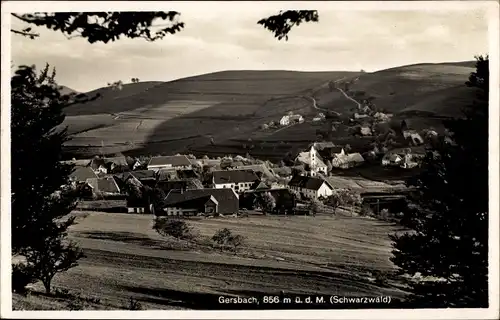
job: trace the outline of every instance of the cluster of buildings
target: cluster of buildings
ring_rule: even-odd
[[[307,175],[296,175],[288,179],[288,184],[278,185],[270,180],[262,171],[249,169],[229,169],[223,170],[213,165],[212,170],[204,173],[199,169],[208,159],[191,159],[184,155],[155,157],[151,158],[146,168],[133,170],[134,164],[128,163],[130,169],[124,172],[114,173],[112,169],[124,165],[124,157],[106,158],[97,158],[85,161],[80,160],[71,162],[76,166],[69,179],[74,183],[83,184],[88,187],[94,199],[107,199],[120,196],[127,200],[127,212],[132,213],[153,213],[157,215],[179,216],[224,214],[237,214],[241,206],[242,198],[248,199],[254,197],[263,192],[270,192],[275,198],[278,210],[293,210],[296,204],[292,191],[300,193],[303,198],[315,199],[331,195],[334,189],[324,178]],[[147,186],[153,189],[160,189],[164,197],[160,203],[153,205],[146,197],[138,199],[129,195],[126,186],[131,184],[138,186]],[[267,170],[275,175],[272,169]]]

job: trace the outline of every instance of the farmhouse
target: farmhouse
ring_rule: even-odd
[[[124,172],[126,173],[116,174],[115,176],[118,180],[124,183],[129,179],[133,179],[138,181],[140,184],[149,186],[150,187],[154,187],[156,184],[157,178],[156,180],[156,175],[155,171],[149,170],[136,170],[138,171]]]
[[[403,160],[403,157],[396,153],[386,153],[382,159],[382,165],[385,166],[400,166]]]
[[[361,165],[361,164],[365,162],[363,156],[359,153],[349,153],[351,154],[337,155],[332,159],[332,166],[336,168],[346,169]]]
[[[250,170],[231,170],[229,171],[213,171],[213,177],[212,184],[214,188],[219,189],[226,188],[230,188],[237,192],[243,192],[250,189],[253,184],[257,181],[259,181],[259,178],[254,171]]]
[[[283,116],[280,120],[280,125],[282,126],[286,126],[291,124],[292,123],[300,123],[304,122],[304,120],[303,116],[296,114],[298,115],[287,115]]]
[[[180,180],[162,181],[158,181],[156,185],[156,187],[162,190],[166,194],[172,190],[183,190],[202,189],[203,187],[202,183],[199,180],[195,179],[187,179],[185,180]]]
[[[94,193],[97,193],[105,196],[106,195],[119,195],[120,193],[120,189],[116,182],[114,178],[109,176],[107,177],[93,179],[89,179],[87,182],[92,188]]]
[[[96,157],[92,159],[89,165],[95,173],[107,174],[112,172],[119,168],[120,167],[124,167],[128,168],[128,164],[126,158],[122,156],[123,157],[118,157],[104,158]]]
[[[158,212],[157,215],[180,216],[189,216],[201,214],[236,214],[239,210],[239,198],[233,189],[197,189],[195,190],[172,190],[168,193],[163,202],[163,212]]]
[[[329,182],[319,178],[295,175],[288,184],[288,189],[296,191],[302,193],[306,198],[316,199],[322,196],[325,197],[332,195],[333,189]]]
[[[176,156],[167,156],[153,157],[148,164],[148,170],[152,170],[157,171],[163,169],[188,170],[192,170],[192,164],[190,160],[184,155],[178,155]]]
[[[420,135],[417,131],[413,130],[404,130],[403,133],[405,140],[409,141],[411,145],[418,146],[423,144],[424,142],[423,138]]]
[[[325,161],[329,160],[330,162],[334,157],[339,156],[344,156],[345,154],[344,148],[340,146],[333,146],[331,147],[326,147],[322,149],[318,149],[318,152],[322,159]]]
[[[89,178],[90,179],[97,179],[97,176],[93,170],[89,167],[83,167],[77,166],[79,167],[75,167],[69,177],[71,181],[80,182],[87,182]]]

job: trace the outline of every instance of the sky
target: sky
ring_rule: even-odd
[[[276,9],[262,6],[242,7],[234,3],[218,4],[202,9],[196,6],[170,9],[181,12],[180,20],[185,23],[185,28],[179,33],[155,42],[148,42],[143,39],[131,39],[123,38],[116,42],[91,44],[80,38],[68,39],[62,34],[35,26],[34,31],[40,33],[40,37],[34,40],[17,35],[11,34],[11,59],[15,65],[34,64],[40,68],[47,63],[56,67],[58,83],[81,92],[89,91],[118,80],[129,82],[134,76],[142,81],[168,81],[185,77],[224,70],[277,70],[326,71],[359,70],[372,71],[415,63],[473,60],[474,55],[488,53],[488,22],[485,9],[469,10],[417,10],[397,11],[352,10],[326,7],[319,9],[319,22],[300,25],[291,30],[288,41],[278,41],[271,32],[257,24],[257,20],[277,13]],[[25,26],[14,18],[11,23],[13,28],[21,28]]]

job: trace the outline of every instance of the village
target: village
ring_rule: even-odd
[[[97,156],[91,159],[75,159],[62,162],[76,166],[70,177],[73,185],[83,190],[79,208],[85,210],[110,211],[153,214],[157,216],[239,216],[254,212],[266,214],[296,214],[315,215],[319,213],[335,213],[337,208],[348,206],[351,214],[381,215],[380,199],[389,206],[381,212],[386,218],[388,209],[396,203],[401,204],[403,187],[372,191],[368,188],[351,188],[348,177],[338,177],[339,172],[373,164],[383,168],[397,168],[403,170],[418,168],[424,152],[423,139],[416,133],[408,134],[404,130],[401,135],[414,148],[395,148],[382,154],[372,151],[363,154],[349,150],[349,146],[341,146],[325,141],[311,143],[309,147],[292,158],[277,164],[242,155],[220,157],[211,159],[207,156],[197,158],[191,154],[134,158],[122,155],[113,157]],[[290,125],[290,121],[304,122],[303,116],[289,114],[280,121],[280,125]],[[415,143],[415,134],[421,141]],[[376,202],[376,211],[372,208]]]

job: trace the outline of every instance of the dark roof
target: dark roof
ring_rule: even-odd
[[[219,213],[225,214],[236,213],[239,209],[239,199],[235,192],[231,189],[227,188],[228,189],[195,189],[182,191],[178,190],[173,190],[168,193],[163,204],[164,207],[182,204],[183,206],[192,201],[194,202],[190,206],[194,207],[198,201],[202,201],[206,202],[210,196],[213,196],[218,203],[219,207]]]
[[[214,183],[217,184],[237,183],[244,182],[253,182],[259,180],[259,179],[255,172],[251,170],[230,170],[226,171],[213,171]]]
[[[191,161],[184,155],[180,155],[178,156],[165,156],[155,157],[151,158],[150,162],[149,162],[148,166],[163,165],[172,165],[173,167],[178,166],[189,166],[191,165]]]
[[[177,170],[177,177],[180,179],[199,179],[200,177],[195,170]]]
[[[135,171],[127,172],[132,175],[140,181],[145,180],[156,180],[156,175],[155,171],[151,170],[136,170],[138,171]]]
[[[318,150],[317,150],[320,156],[325,159],[330,159],[336,154],[342,153],[341,152],[343,148],[340,146],[335,146],[333,147],[329,147]]]
[[[82,167],[78,166],[76,167],[75,167],[71,174],[68,176],[73,180],[82,182],[87,180],[88,179],[97,178],[97,177],[93,170],[89,167]]]
[[[329,187],[333,189],[331,185],[326,181],[322,179],[318,178],[305,176],[295,175],[290,181],[287,185],[291,186],[308,189],[311,190],[319,190],[323,183],[326,183]]]
[[[188,179],[186,180],[180,180],[162,181],[158,181],[156,185],[156,187],[160,188],[161,189],[166,193],[167,193],[171,190],[176,190],[199,189],[203,186],[202,185],[200,181],[195,179]]]
[[[270,187],[263,182],[259,181],[255,181],[250,188],[252,190],[271,189],[270,188]]]
[[[110,177],[102,177],[104,178],[90,179],[89,178],[89,183],[95,191],[109,193],[120,193],[120,190],[114,178]]]
[[[157,172],[157,179],[158,181],[173,180],[177,180],[179,179],[177,170],[172,169],[162,169]]]
[[[112,164],[123,166],[128,166],[128,163],[125,157],[121,156],[119,157],[99,158],[93,158],[90,163],[90,167],[91,167],[95,170],[99,168],[101,166],[103,166],[107,168]]]

